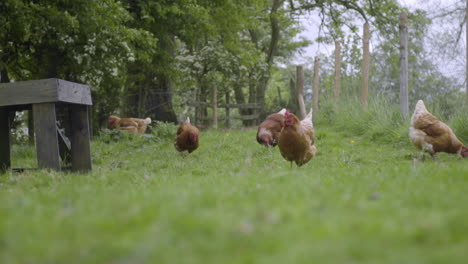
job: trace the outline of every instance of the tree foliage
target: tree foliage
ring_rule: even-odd
[[[93,94],[93,127],[100,128],[109,114],[131,115],[173,122],[188,115],[200,118],[200,122],[205,122],[210,110],[206,108],[198,108],[198,113],[189,105],[195,101],[210,102],[212,88],[217,87],[220,102],[249,103],[259,104],[260,108],[239,110],[237,114],[262,116],[277,109],[288,98],[290,73],[281,73],[283,64],[288,65],[291,58],[297,51],[311,43],[297,37],[301,30],[298,17],[305,12],[318,14],[324,34],[315,41],[328,44],[339,38],[343,43],[343,92],[351,96],[357,88],[361,58],[360,29],[363,22],[369,21],[373,29],[373,45],[371,83],[376,93],[394,94],[398,80],[398,16],[402,9],[396,0],[319,0],[160,0],[156,1],[136,0],[73,0],[32,0],[5,0],[0,3],[0,23],[3,27],[0,33],[0,77],[3,82],[56,77],[91,85]],[[410,63],[411,73],[410,92],[414,98],[429,94],[447,97],[457,86],[441,75],[426,54],[424,42],[430,20],[427,13],[417,11],[410,14]],[[322,57],[324,88],[331,84],[333,58]],[[281,96],[285,95],[281,101],[270,97]],[[306,73],[306,85],[310,80]],[[255,121],[243,123],[253,125]]]

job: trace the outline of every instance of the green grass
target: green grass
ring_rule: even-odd
[[[172,140],[173,135],[161,134],[161,139],[126,137],[116,138],[104,137],[92,143],[93,171],[85,175],[42,170],[0,174],[0,263],[327,263],[466,263],[468,256],[468,161],[442,154],[437,161],[413,162],[417,151],[405,140],[389,143],[369,139],[366,135],[354,136],[329,126],[316,125],[318,156],[301,168],[293,167],[281,157],[278,149],[266,149],[255,142],[255,130],[207,131],[202,133],[200,149],[184,158],[175,151]],[[13,159],[15,167],[35,165],[33,149],[15,146]]]

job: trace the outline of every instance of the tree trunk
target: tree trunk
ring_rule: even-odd
[[[236,84],[234,87],[234,94],[235,100],[237,104],[244,104],[245,102],[245,98],[244,93],[240,84]],[[252,109],[248,109],[240,108],[239,111],[240,115],[248,115],[250,110]],[[249,126],[251,122],[250,120],[242,120],[243,125],[245,126]],[[250,89],[249,93],[250,95],[248,96],[252,97],[253,92],[251,92],[252,90],[254,91],[255,86],[249,85],[250,86],[249,89]],[[253,86],[253,90],[252,88]]]
[[[145,99],[147,98],[145,94],[145,89],[144,91],[143,87],[140,87],[138,92],[138,96],[137,113],[137,117],[144,118],[144,113]]]
[[[144,117],[149,116],[156,120],[168,122],[177,123],[177,118],[172,105],[172,95],[173,85],[172,81],[169,77],[162,75],[163,76],[158,76],[156,84],[153,84],[153,88],[148,91],[148,98],[145,111]]]
[[[407,116],[409,111],[408,100],[408,26],[407,28],[408,20],[408,16],[404,11],[400,16],[400,22],[399,26],[400,36],[400,111],[403,116]]]
[[[230,128],[230,108],[228,107],[226,107],[226,117],[225,124],[226,128]],[[226,92],[225,95],[225,100],[227,105],[231,104],[230,103],[230,97],[229,92]]]
[[[8,73],[6,69],[7,68],[3,68],[0,72],[0,83],[9,83],[10,81]]]
[[[280,106],[281,106],[282,102],[281,90],[279,86],[277,86],[277,92],[278,96],[277,105]]]
[[[319,103],[318,105],[319,97],[319,57],[316,56],[315,59],[314,64],[313,83],[313,104],[312,106],[314,115],[313,113],[313,115],[314,119],[316,117],[319,111]]]
[[[249,98],[248,102],[251,103],[258,103],[257,100],[258,100],[257,93],[258,95],[257,84],[254,75],[255,74],[249,74]],[[241,109],[242,116],[243,115],[252,115],[257,113],[259,109]],[[243,120],[243,125],[246,126],[252,126],[256,124],[255,120]]]
[[[297,91],[297,99],[299,107],[299,111],[301,116],[300,118],[301,120],[305,118],[306,116],[306,112],[304,100],[304,79],[303,66],[298,66],[296,67]]]
[[[218,117],[217,94],[218,94],[216,84],[212,89],[212,98],[211,103],[212,101],[213,117],[213,128],[217,129],[218,127]]]
[[[145,116],[148,115],[156,120],[168,122],[177,123],[177,117],[174,111],[172,102],[173,82],[169,74],[162,72],[156,72],[148,76],[157,78],[146,79],[147,87],[151,87],[143,94],[147,94],[147,99],[145,103]],[[174,36],[167,36],[169,37],[159,39],[159,48],[165,52],[169,56],[174,56]]]
[[[368,90],[369,68],[370,61],[369,44],[370,34],[369,29],[369,25],[367,22],[364,24],[363,39],[363,51],[362,72],[362,76],[361,83],[362,81],[361,94],[361,105],[364,110],[368,109],[367,108],[368,102]]]
[[[468,110],[468,44],[465,44],[466,48],[466,52],[465,57],[466,55],[466,77],[465,81],[466,87],[466,105],[465,105]],[[465,19],[466,25],[465,23],[466,33],[465,31],[466,42],[464,43],[468,43],[468,19]],[[468,0],[466,0],[466,7],[465,18],[467,18],[468,16]]]
[[[341,89],[341,44],[339,40],[335,40],[335,66],[334,85],[334,98],[337,103],[339,100]]]
[[[279,21],[277,17],[278,10],[279,10],[284,0],[273,0],[272,6],[269,17],[270,17],[271,34],[271,38],[268,49],[266,51],[266,57],[267,69],[263,72],[261,74],[260,80],[257,87],[256,102],[261,107],[256,111],[260,116],[258,122],[265,117],[265,94],[270,77],[270,73],[273,62],[276,55],[280,36],[280,32]]]
[[[28,141],[30,145],[34,145],[35,141],[34,130],[33,113],[32,109],[27,111],[28,115]]]
[[[290,110],[295,113],[296,113],[299,108],[297,103],[297,95],[296,84],[292,76],[290,79],[289,85],[290,91],[290,100],[289,104],[290,106]]]
[[[0,83],[9,83],[10,81],[10,80],[7,69],[5,68],[3,68],[0,72]],[[16,114],[16,111],[10,111],[8,112],[8,116],[9,128],[11,129],[15,127],[13,127],[14,123],[14,119]]]

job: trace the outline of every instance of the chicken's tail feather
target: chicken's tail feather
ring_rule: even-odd
[[[422,100],[418,100],[417,105],[416,103],[415,111],[418,112],[424,111],[427,112],[427,108],[425,106],[424,102]]]
[[[301,122],[301,124],[302,124],[308,127],[313,128],[313,126],[314,128],[312,119],[313,115],[313,111],[311,108],[310,111],[307,115]]]
[[[313,109],[311,107],[310,111],[305,118],[305,119],[309,119],[312,120],[313,113]]]
[[[190,119],[191,118],[187,117],[186,122],[190,124]]]
[[[278,114],[285,115],[285,114],[287,110],[287,109],[284,108],[278,112]]]

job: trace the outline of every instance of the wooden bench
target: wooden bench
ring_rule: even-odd
[[[92,103],[90,87],[86,85],[71,82],[59,79],[45,79],[37,80],[0,84],[0,172],[11,168],[9,113],[15,111],[32,110],[33,115],[37,157],[39,168],[50,168],[58,170],[62,170],[62,165],[59,148],[59,138],[64,137],[64,133],[57,126],[56,110],[64,106],[70,109],[67,113],[68,119],[71,123],[70,140],[71,171],[88,171],[92,169],[90,151],[90,135],[88,115],[89,107]]]

